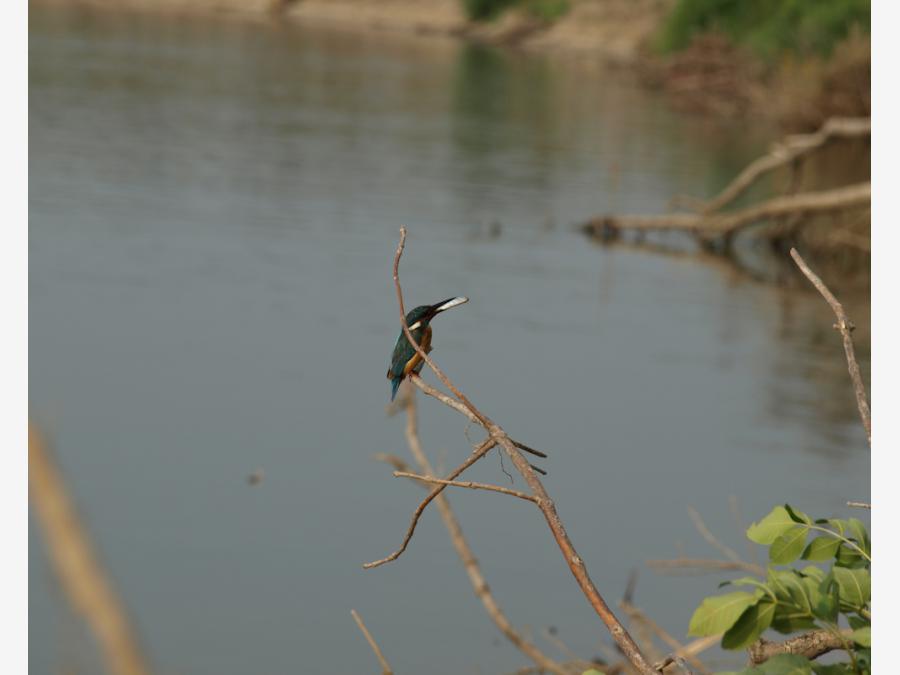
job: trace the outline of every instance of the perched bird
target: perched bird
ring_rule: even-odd
[[[468,302],[468,297],[454,297],[432,305],[418,306],[406,314],[406,321],[409,329],[414,339],[425,353],[431,352],[432,329],[429,322],[438,314],[446,310]],[[386,377],[391,380],[391,400],[393,401],[403,379],[413,372],[419,373],[424,363],[422,358],[407,339],[402,329],[392,354],[391,364]]]

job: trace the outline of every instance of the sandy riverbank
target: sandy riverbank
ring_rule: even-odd
[[[522,11],[509,11],[496,21],[475,24],[467,20],[460,0],[32,0],[32,4],[153,12],[183,15],[214,15],[253,20],[285,21],[407,33],[456,35],[470,39],[499,44],[511,44],[528,49],[574,51],[625,64],[636,61],[642,47],[651,37],[674,0],[570,0],[570,10],[554,23],[544,23]]]

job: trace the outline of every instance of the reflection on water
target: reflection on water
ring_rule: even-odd
[[[390,391],[384,373],[397,328],[388,268],[400,223],[411,229],[403,280],[412,305],[464,293],[472,302],[435,323],[435,355],[468,393],[512,434],[550,452],[548,486],[599,587],[615,599],[634,564],[674,554],[676,539],[700,556],[708,554],[685,514],[689,503],[733,546],[742,543],[724,504],[735,494],[749,519],[788,499],[817,516],[842,512],[845,499],[867,499],[869,460],[830,311],[818,296],[771,287],[689,258],[591,246],[570,226],[599,211],[662,211],[673,194],[711,195],[765,145],[766,133],[681,117],[625,79],[569,59],[507,53],[438,40],[34,8],[30,28],[30,391],[32,416],[49,432],[90,529],[160,672],[214,673],[370,671],[372,657],[348,616],[359,608],[398,672],[498,672],[513,670],[523,659],[497,637],[473,596],[435,515],[427,514],[408,552],[393,565],[364,573],[360,563],[387,553],[398,541],[419,491],[393,480],[370,454],[402,451],[402,422],[384,417]],[[593,655],[601,631],[534,513],[497,496],[454,495],[459,516],[497,596],[518,626],[552,625],[580,654]],[[33,669],[96,671],[95,652],[57,591],[32,523],[29,626]],[[638,585],[638,602],[671,632],[683,637],[693,604],[718,581],[644,576]],[[459,419],[423,403],[421,426],[428,450],[452,463],[468,450]],[[847,298],[867,364],[868,304]],[[472,480],[505,481],[496,459],[474,471]],[[267,479],[251,489],[244,477],[259,469]]]

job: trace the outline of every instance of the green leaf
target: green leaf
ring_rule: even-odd
[[[744,611],[737,621],[723,636],[721,646],[725,649],[733,650],[744,649],[756,641],[759,637],[771,624],[775,611],[776,605],[770,598],[766,597]]]
[[[751,672],[755,675],[798,675],[812,675],[811,663],[803,656],[793,654],[780,654],[757,666]]]
[[[812,605],[807,588],[803,582],[799,573],[795,570],[770,570],[768,576],[769,585],[775,592],[776,596],[788,610],[793,608],[804,613],[808,616],[812,614]]]
[[[775,630],[783,634],[788,634],[804,630],[815,629],[817,625],[813,618],[808,613],[794,609],[780,607],[776,605],[776,611],[770,627]]]
[[[848,527],[848,522],[840,519],[828,519],[827,523],[831,525],[838,533],[843,536]]]
[[[793,509],[790,505],[786,504],[784,506],[789,515],[794,522],[803,524],[808,525],[812,524],[812,519],[806,514],[801,511]]]
[[[808,576],[816,579],[821,582],[825,580],[827,577],[826,573],[821,569],[812,565],[804,567],[801,571],[802,576]]]
[[[816,675],[855,675],[856,672],[849,663],[823,664],[812,662],[812,669]]]
[[[838,588],[834,580],[833,576],[830,574],[819,582],[818,595],[818,599],[813,607],[813,614],[821,620],[832,624],[836,624],[839,610],[839,597]]]
[[[854,642],[863,647],[871,647],[871,626],[864,626],[853,631],[852,635]]]
[[[773,543],[777,538],[796,525],[796,523],[784,507],[778,506],[773,509],[770,513],[757,523],[752,524],[748,529],[746,533],[750,540],[760,544],[768,545]]]
[[[595,669],[590,669],[583,672],[582,675],[603,675],[605,674],[600,671]]]
[[[845,543],[841,542],[839,549],[835,558],[835,565],[840,567],[851,568],[863,566],[867,563],[860,553],[855,549],[850,547]]]
[[[871,556],[870,547],[870,541],[868,533],[864,524],[859,520],[855,518],[851,518],[847,520],[848,526],[848,532],[856,541],[859,546],[867,555]]]
[[[811,541],[801,555],[803,559],[817,562],[829,560],[835,556],[842,541],[830,536],[825,535],[817,537]]]
[[[720,634],[728,630],[737,620],[746,609],[756,601],[756,597],[752,594],[742,591],[737,591],[725,595],[709,597],[704,600],[694,613],[690,621],[688,635],[697,637]]]
[[[841,604],[852,609],[862,608],[869,602],[871,595],[871,582],[869,570],[863,569],[852,569],[834,566],[832,573],[839,588]]]
[[[806,526],[795,526],[788,530],[774,541],[771,546],[769,552],[770,563],[782,565],[789,564],[798,558],[803,551],[808,529]]]
[[[865,619],[862,617],[854,615],[848,615],[847,619],[850,626],[853,630],[866,626],[870,626],[870,621]]]

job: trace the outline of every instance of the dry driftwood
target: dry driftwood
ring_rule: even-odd
[[[815,133],[789,136],[774,145],[767,154],[751,163],[727,186],[716,196],[707,201],[681,198],[676,201],[690,203],[693,211],[654,215],[604,215],[592,219],[583,226],[586,232],[601,239],[610,239],[623,229],[643,232],[672,230],[685,231],[695,235],[704,243],[718,237],[727,243],[734,234],[747,227],[764,221],[783,220],[798,222],[811,215],[863,207],[871,205],[871,188],[868,182],[827,190],[782,195],[752,206],[729,212],[722,211],[762,176],[784,166],[797,167],[801,158],[835,139],[868,138],[871,133],[871,121],[867,118],[831,118]]]

